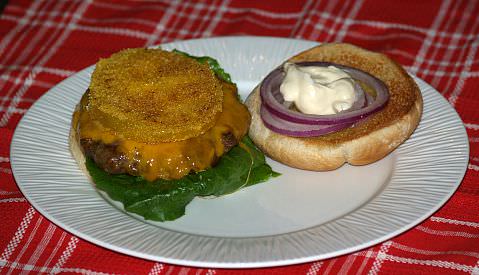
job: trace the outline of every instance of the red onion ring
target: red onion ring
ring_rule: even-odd
[[[376,90],[376,97],[373,102],[363,108],[355,109],[351,108],[337,114],[329,115],[318,115],[304,114],[287,109],[283,106],[284,98],[280,92],[279,88],[285,76],[282,66],[274,70],[263,80],[260,89],[260,94],[263,104],[267,110],[276,116],[290,122],[310,124],[321,124],[328,125],[342,123],[353,123],[370,115],[384,108],[389,98],[388,88],[382,81],[366,72],[350,67],[328,62],[302,62],[295,64],[299,66],[334,66],[343,70],[357,80],[362,81]]]
[[[333,115],[314,115],[297,112],[288,109],[289,103],[285,102],[280,90],[280,86],[285,76],[282,66],[274,70],[263,80],[263,82],[260,87],[260,94],[262,102],[260,113],[262,119],[266,127],[278,133],[285,135],[299,137],[306,137],[319,136],[344,129],[351,126],[372,114],[379,111],[385,107],[389,99],[389,92],[387,87],[382,81],[368,73],[351,67],[328,62],[302,62],[295,64],[299,66],[334,66],[343,70],[350,75],[353,79],[361,81],[372,87],[376,92],[376,98],[374,98],[363,90],[357,82],[354,82],[356,99],[352,106],[348,109]]]
[[[299,137],[308,137],[324,135],[333,132],[338,131],[351,126],[354,123],[349,123],[326,125],[302,124],[284,120],[276,116],[267,110],[263,104],[260,110],[260,114],[262,119],[265,126],[271,130],[280,134],[285,135]]]

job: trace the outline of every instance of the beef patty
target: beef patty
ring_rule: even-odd
[[[118,149],[119,143],[106,144],[100,141],[95,141],[90,138],[80,138],[80,144],[85,155],[93,160],[96,164],[98,166],[105,171],[111,174],[121,174],[126,173],[137,176],[140,175],[139,167],[140,159],[139,157],[129,158],[122,152]],[[225,153],[238,144],[237,138],[230,132],[222,134],[221,141],[223,145]]]

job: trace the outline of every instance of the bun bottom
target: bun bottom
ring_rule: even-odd
[[[77,133],[75,125],[72,124],[69,135],[69,145],[70,151],[78,166],[83,173],[87,176],[89,180],[93,183],[93,180],[90,175],[86,167],[86,159],[84,154],[79,143],[79,139]],[[77,109],[79,108],[77,105]]]
[[[272,131],[263,124],[260,114],[261,99],[259,95],[259,86],[248,96],[246,104],[252,116],[252,121],[250,127],[249,135],[255,144],[267,155],[273,159],[292,167],[308,170],[317,171],[325,171],[337,169],[345,163],[349,163],[353,165],[366,165],[382,159],[396,148],[409,137],[418,125],[422,111],[422,97],[418,97],[413,106],[407,113],[390,124],[363,136],[342,142],[326,142],[318,138],[301,138],[282,135]]]

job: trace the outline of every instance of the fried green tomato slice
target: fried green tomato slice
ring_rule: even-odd
[[[88,110],[92,116],[104,126],[128,139],[151,144],[184,140],[201,135],[213,126],[222,110],[223,92],[221,84],[207,64],[202,64],[192,59],[179,54],[158,49],[150,49],[138,48],[123,50],[99,61],[92,75],[90,87]]]

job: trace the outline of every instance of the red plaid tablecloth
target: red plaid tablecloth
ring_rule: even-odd
[[[349,0],[345,1],[259,1],[211,0],[199,2],[173,1],[151,1],[143,3],[134,1],[23,1],[8,1],[0,17],[0,273],[30,273],[185,274],[228,274],[232,273],[303,274],[368,273],[372,274],[465,273],[479,274],[479,4],[476,0],[412,1]],[[27,202],[17,187],[10,168],[9,149],[14,130],[21,117],[36,100],[58,82],[103,57],[126,47],[139,47],[192,38],[243,34],[300,38],[324,42],[341,41],[353,43],[371,50],[385,53],[439,90],[460,115],[464,122],[469,136],[471,155],[466,175],[457,192],[439,211],[418,226],[395,238],[359,252],[327,260],[285,267],[246,270],[200,269],[149,261],[116,253],[80,239],[56,226],[41,215]]]

